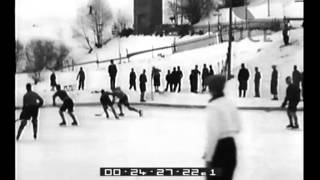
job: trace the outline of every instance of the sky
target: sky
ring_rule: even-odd
[[[27,21],[30,20],[34,20],[42,18],[52,18],[67,19],[71,19],[75,17],[77,9],[82,6],[88,4],[91,0],[15,0],[16,4],[16,16],[17,20]],[[110,7],[116,12],[119,10],[129,13],[131,8],[133,14],[133,0],[108,0]]]

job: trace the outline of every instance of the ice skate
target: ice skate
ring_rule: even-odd
[[[75,120],[73,123],[72,121],[72,126],[78,126],[78,124]]]
[[[58,125],[61,126],[66,126],[66,122],[62,122]]]

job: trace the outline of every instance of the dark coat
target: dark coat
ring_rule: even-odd
[[[115,77],[117,73],[117,69],[115,64],[111,64],[110,66],[109,64],[108,71],[108,72],[111,77]]]
[[[145,74],[141,74],[139,78],[140,84],[140,90],[141,92],[145,92],[146,90],[146,86],[147,78]]]
[[[85,79],[85,74],[83,70],[80,70],[77,76],[77,80],[79,78],[80,81],[84,81]]]
[[[196,85],[198,81],[198,75],[200,75],[200,71],[196,69],[193,69],[191,73],[192,75],[193,73],[193,79],[195,83]]]
[[[209,75],[209,69],[207,68],[203,68],[202,73],[202,80],[205,80]]]
[[[176,84],[177,82],[178,84],[179,79],[177,71],[172,71],[171,76],[172,83]]]
[[[166,76],[166,81],[169,83],[171,83],[171,73],[168,73]]]
[[[178,81],[182,81],[181,80],[183,76],[183,74],[181,70],[179,70],[177,71]]]
[[[153,77],[154,79],[154,86],[160,86],[160,73],[158,72],[156,72]]]
[[[271,80],[271,94],[277,94],[278,77],[278,72],[277,70],[273,70]]]
[[[213,69],[210,69],[209,71],[209,75],[214,75],[214,73]]]
[[[261,78],[261,76],[260,72],[256,72],[255,75],[254,81],[255,83],[259,83]]]
[[[52,73],[50,77],[50,82],[51,86],[56,86],[56,78],[55,74]]]
[[[136,79],[136,75],[135,72],[131,72],[130,75],[130,80],[129,78],[130,84],[134,84]]]
[[[243,90],[247,90],[247,82],[249,78],[249,71],[245,68],[241,68],[238,74],[239,88],[239,89]]]
[[[293,84],[299,87],[300,86],[301,78],[301,74],[298,70],[294,70],[292,74],[292,76]]]

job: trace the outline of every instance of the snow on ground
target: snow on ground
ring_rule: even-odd
[[[141,119],[136,113],[124,110],[126,117],[116,121],[113,116],[108,120],[103,117],[95,117],[94,113],[102,113],[101,106],[91,106],[89,107],[75,107],[75,113],[80,123],[80,127],[59,127],[60,118],[58,114],[58,108],[44,108],[40,110],[39,123],[39,137],[37,141],[32,140],[32,127],[29,123],[23,133],[20,141],[16,142],[16,179],[23,180],[57,180],[68,180],[72,179],[83,180],[92,180],[99,179],[99,167],[204,167],[204,163],[201,158],[203,154],[205,145],[205,119],[204,109],[164,108],[138,107],[144,109],[144,115]],[[285,179],[296,180],[303,180],[303,131],[292,131],[284,129],[288,122],[286,112],[246,111],[240,111],[242,126],[242,131],[237,138],[238,156],[238,162],[234,180],[241,180],[255,179],[264,180],[281,180]],[[191,177],[152,177],[152,179],[168,179],[187,180]],[[150,177],[117,177],[116,179],[145,179],[150,179]],[[303,129],[303,113],[299,111],[298,116],[301,129]],[[202,177],[193,177],[192,179],[205,179]],[[21,110],[17,110],[15,115],[19,115]],[[15,123],[17,131],[19,123]],[[114,179],[113,177],[104,177],[108,179]],[[67,123],[71,124],[68,116]]]
[[[233,43],[232,74],[237,75],[241,63],[245,63],[249,70],[251,75],[249,80],[248,97],[252,99],[254,95],[253,88],[254,67],[258,66],[262,74],[261,87],[261,96],[266,100],[258,102],[265,102],[271,98],[270,91],[271,65],[278,65],[279,79],[279,98],[284,99],[286,85],[284,80],[286,76],[291,75],[293,69],[293,65],[297,65],[299,70],[303,72],[303,28],[290,31],[292,45],[285,47],[281,47],[283,43],[281,31],[265,37],[272,42],[267,42],[263,41],[264,36],[253,37],[254,40],[261,40],[258,42],[253,42],[248,39]],[[130,69],[134,68],[137,75],[137,88],[139,88],[138,78],[143,69],[147,70],[148,77],[147,90],[147,100],[150,100],[150,88],[151,90],[150,77],[151,67],[155,66],[161,69],[161,85],[160,89],[163,90],[166,84],[165,77],[167,70],[171,70],[175,66],[180,66],[184,75],[182,82],[182,91],[185,95],[184,98],[191,97],[189,82],[189,75],[191,70],[197,63],[199,66],[199,71],[204,63],[213,65],[216,74],[221,67],[222,60],[226,58],[227,43],[223,43],[216,45],[192,50],[174,54],[168,54],[163,58],[157,57],[157,52],[153,53],[154,58],[152,58],[152,53],[148,53],[130,58],[130,62],[124,60],[121,65],[117,64],[118,68],[117,85],[122,87],[125,92],[129,94],[130,99],[134,101],[138,101],[139,93],[128,90],[129,86],[129,77]],[[96,64],[87,65],[82,67],[86,73],[85,92],[75,91],[70,93],[75,102],[83,102],[94,101],[98,102],[98,95],[91,95],[90,90],[110,89],[109,78],[107,71],[107,67],[109,63],[105,64],[100,64],[98,69]],[[22,102],[22,97],[25,92],[25,84],[28,82],[34,83],[27,74],[16,74],[16,105],[19,106]],[[39,93],[45,97],[47,103],[51,104],[51,97],[53,93],[49,91],[49,80],[50,72],[41,73],[45,80],[32,88]],[[63,85],[72,84],[77,84],[76,78],[79,67],[75,67],[75,71],[56,72],[57,82]],[[229,81],[226,90],[227,94],[236,100],[237,95],[238,83],[236,79]],[[160,97],[168,97],[168,99],[175,99],[176,94],[164,96]],[[195,99],[194,103],[200,103],[204,101]],[[158,52],[169,53],[168,50]],[[200,100],[202,95],[194,95],[199,97]],[[183,102],[183,97],[178,102]],[[200,88],[201,80],[198,83]]]

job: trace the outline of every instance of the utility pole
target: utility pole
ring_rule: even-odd
[[[268,17],[270,17],[270,0],[268,0]]]
[[[245,27],[247,30],[248,22],[248,17],[247,14],[248,16],[248,12],[247,5],[248,5],[247,0],[245,0]]]
[[[233,38],[232,31],[232,9],[233,11],[232,4],[229,9],[229,32],[228,49],[226,63],[226,67],[225,67],[227,71],[227,78],[228,80],[231,79],[231,58],[232,42]]]

